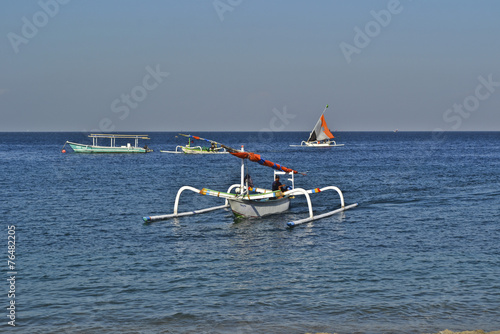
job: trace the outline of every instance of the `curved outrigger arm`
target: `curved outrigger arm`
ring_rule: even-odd
[[[185,216],[208,212],[224,208],[229,207],[227,199],[236,196],[236,194],[232,194],[220,192],[213,191],[205,188],[199,189],[189,186],[182,186],[178,191],[175,199],[174,206],[174,212],[171,214],[152,216],[143,217],[143,220],[147,223],[157,221],[164,220],[177,217]],[[225,204],[223,205],[197,210],[179,213],[178,210],[179,201],[181,194],[186,190],[190,190],[190,191],[204,195],[208,195],[220,197],[225,198]],[[234,187],[240,185],[234,185],[229,188],[230,190]]]
[[[286,223],[290,228],[301,224],[327,217],[332,215],[349,209],[354,207],[358,205],[357,203],[346,206],[345,205],[343,194],[339,188],[334,186],[329,186],[321,188],[316,188],[309,190],[305,190],[301,188],[296,188],[290,191],[285,192],[285,195],[304,195],[307,201],[309,210],[309,217],[299,220]],[[311,194],[325,191],[327,190],[335,190],[338,194],[340,198],[341,203],[341,207],[335,210],[318,215],[314,216],[313,213],[312,206],[309,194]]]
[[[240,194],[240,184],[233,184],[228,188],[227,192],[220,192],[205,188],[199,189],[189,186],[184,186],[179,189],[176,196],[174,206],[174,212],[171,214],[143,217],[143,219],[146,223],[178,217],[204,213],[220,209],[229,207],[228,199],[247,198],[253,200],[276,198],[282,195],[287,197],[295,195],[305,195],[309,211],[309,217],[292,222],[287,223],[288,227],[292,227],[315,220],[327,217],[334,214],[350,209],[358,205],[357,203],[345,206],[343,194],[339,188],[334,186],[330,186],[308,190],[301,188],[295,188],[291,190],[283,192],[257,188],[249,189],[258,192],[254,195],[244,191],[243,194]],[[180,196],[186,189],[199,194],[223,198],[225,199],[225,204],[198,210],[183,212],[179,213],[178,208]],[[339,195],[341,203],[341,207],[335,210],[314,216],[311,203],[310,194],[327,191],[325,190],[335,190]],[[237,193],[230,193],[234,188]],[[247,190],[246,186],[243,190]]]
[[[302,188],[295,188],[291,190],[284,193],[289,196],[294,195],[304,195],[306,198],[308,206],[309,212],[309,217],[311,218],[313,217],[313,213],[311,200],[309,194],[309,192]]]

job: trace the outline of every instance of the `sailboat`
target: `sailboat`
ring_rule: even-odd
[[[289,145],[295,147],[325,147],[344,146],[344,144],[338,144],[332,140],[334,137],[330,131],[324,118],[324,114],[328,107],[327,104],[311,133],[307,141],[302,141],[300,145]]]
[[[204,188],[200,189],[189,186],[182,186],[178,191],[175,200],[173,213],[169,214],[143,217],[143,220],[147,223],[179,217],[203,213],[230,207],[236,217],[258,218],[287,211],[290,206],[290,201],[300,195],[305,196],[308,205],[309,215],[308,217],[287,223],[287,226],[292,227],[315,220],[330,216],[335,214],[357,206],[357,203],[345,206],[342,191],[337,187],[333,186],[329,186],[307,190],[295,187],[295,182],[294,175],[299,174],[305,174],[284,166],[265,159],[253,152],[246,152],[243,146],[238,150],[208,139],[197,137],[197,139],[204,140],[219,145],[224,148],[232,155],[241,159],[241,174],[240,183],[231,185],[226,192]],[[247,160],[255,162],[274,169],[274,176],[279,175],[286,175],[292,184],[290,188],[275,191],[267,189],[253,187],[245,176],[245,162]],[[212,207],[192,211],[180,212],[178,211],[180,195],[187,190],[200,194],[212,196],[224,199],[224,204]],[[313,214],[310,194],[320,193],[329,190],[333,190],[340,196],[340,207],[334,210],[318,215]]]

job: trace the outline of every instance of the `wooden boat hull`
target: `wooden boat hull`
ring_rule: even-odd
[[[290,205],[290,198],[282,198],[280,199],[253,200],[231,199],[228,200],[231,209],[235,215],[239,217],[256,218],[269,215],[283,212],[288,210]]]
[[[147,153],[153,151],[150,149],[146,149],[141,147],[125,146],[116,147],[102,146],[87,145],[75,143],[69,143],[68,143],[75,153]]]

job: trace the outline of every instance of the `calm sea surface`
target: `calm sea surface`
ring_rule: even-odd
[[[142,216],[172,213],[177,188],[188,185],[224,191],[239,180],[240,160],[229,155],[194,156],[159,153],[186,142],[174,133],[150,133],[148,144],[155,152],[143,155],[88,155],[60,152],[66,140],[92,143],[83,133],[0,133],[0,185],[3,240],[2,263],[1,332],[32,333],[303,333],[307,332],[366,333],[429,333],[441,330],[500,330],[500,133],[446,133],[436,137],[429,133],[388,133],[342,132],[335,139],[346,146],[326,149],[305,149],[288,147],[308,137],[308,133],[195,133],[251,152],[308,174],[296,177],[296,186],[308,189],[336,184],[344,193],[346,204],[359,203],[357,208],[289,230],[285,222],[308,216],[304,198],[294,200],[290,212],[259,220],[235,220],[231,212],[224,210],[144,225]],[[7,326],[7,224],[16,226],[16,329]],[[179,209],[188,211],[223,204],[222,199],[183,192]],[[271,187],[273,170],[254,163],[247,166],[256,186]],[[339,206],[337,194],[327,192],[311,196],[317,214]]]

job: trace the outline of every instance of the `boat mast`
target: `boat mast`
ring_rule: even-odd
[[[246,159],[241,159],[241,172],[240,189],[240,194],[243,195],[244,191],[244,175],[245,171],[244,160]],[[241,152],[244,152],[244,145],[241,145]]]

